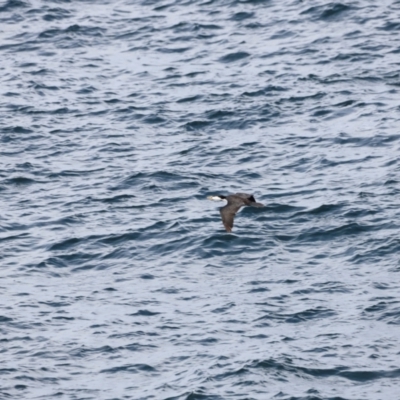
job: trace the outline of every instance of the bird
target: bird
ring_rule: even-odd
[[[233,227],[234,217],[241,207],[246,206],[260,207],[264,207],[264,205],[255,201],[254,195],[243,193],[236,193],[225,196],[223,195],[214,195],[206,197],[208,200],[217,201],[221,201],[226,200],[227,204],[219,210],[222,218],[222,222],[227,232],[231,232]]]

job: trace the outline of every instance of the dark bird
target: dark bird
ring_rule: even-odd
[[[227,232],[231,232],[233,227],[234,218],[239,209],[244,206],[263,207],[264,205],[260,203],[257,203],[253,195],[248,194],[244,193],[238,193],[234,194],[231,194],[227,196],[219,195],[212,196],[208,196],[207,199],[214,201],[221,201],[226,199],[227,203],[224,207],[220,208],[220,212],[223,224]]]

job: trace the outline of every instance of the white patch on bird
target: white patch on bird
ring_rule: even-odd
[[[214,201],[225,201],[226,203],[226,200],[224,199],[219,198],[221,197],[215,196],[208,196],[207,199]]]

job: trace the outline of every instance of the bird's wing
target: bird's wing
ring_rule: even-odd
[[[228,204],[220,209],[220,212],[223,224],[227,232],[231,232],[233,227],[234,219],[235,215],[242,205]]]

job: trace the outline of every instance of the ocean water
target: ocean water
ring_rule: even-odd
[[[0,80],[0,399],[155,400],[398,400],[400,380],[400,248],[399,227],[400,163],[400,1],[203,0],[124,0],[118,1],[0,0]],[[237,215],[231,235],[224,231],[216,203],[205,200],[209,194],[252,193],[265,208],[245,208]]]

